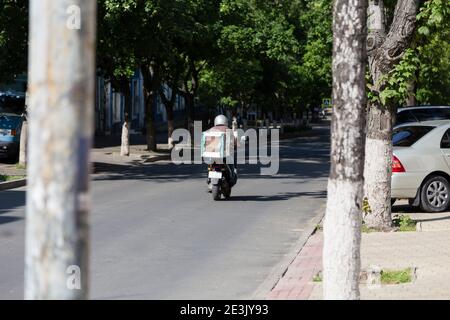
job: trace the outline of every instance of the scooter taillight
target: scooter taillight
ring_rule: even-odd
[[[211,168],[212,171],[224,171],[224,166],[222,165],[217,164],[213,164]]]

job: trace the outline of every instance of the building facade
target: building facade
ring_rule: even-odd
[[[125,98],[124,95],[116,91],[108,80],[100,76],[97,76],[96,87],[95,112],[95,131],[97,135],[109,135],[120,134],[122,125],[124,121]],[[141,133],[146,128],[145,117],[145,105],[143,79],[141,72],[138,69],[130,80],[131,98],[131,133]],[[161,131],[165,130],[167,123],[167,114],[163,102],[158,94],[153,107],[155,125],[157,130]],[[183,122],[185,114],[185,102],[182,96],[177,95],[174,107],[174,120],[175,124]],[[167,94],[171,95],[171,89],[165,85],[164,88]]]

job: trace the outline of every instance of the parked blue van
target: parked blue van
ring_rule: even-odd
[[[25,96],[23,93],[7,91],[8,92],[0,92],[0,159],[6,159],[8,160],[17,159],[19,152],[20,136],[25,109]]]

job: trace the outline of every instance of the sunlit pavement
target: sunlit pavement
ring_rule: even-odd
[[[450,299],[450,245],[450,212],[433,214],[421,212],[407,205],[407,201],[397,201],[393,209],[394,215],[406,214],[418,222],[416,232],[384,232],[362,233],[361,254],[362,271],[372,270],[402,270],[408,268],[414,270],[411,283],[385,285],[362,283],[360,285],[361,299],[377,300],[382,299],[396,300],[409,299]],[[270,299],[317,300],[323,297],[322,292],[323,288],[319,275],[322,269],[322,257],[323,233],[319,231],[310,238],[288,269],[286,273],[266,298]]]

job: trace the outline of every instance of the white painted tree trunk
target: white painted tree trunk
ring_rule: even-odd
[[[168,127],[168,147],[170,150],[173,149],[174,145],[174,141],[172,136],[174,129],[174,122],[173,120],[169,120],[167,121]]]
[[[391,207],[391,187],[392,165],[392,140],[389,138],[392,131],[392,126],[386,126],[388,129],[385,138],[368,136],[366,138],[366,155],[364,175],[365,183],[364,195],[367,197],[370,210],[365,214],[364,219],[365,224],[369,227],[387,231],[392,228]],[[379,109],[375,107],[371,107],[369,111],[369,123],[368,127],[371,127],[370,123],[372,118],[378,118],[374,114],[379,113]],[[385,117],[389,122],[390,115]],[[384,110],[384,113],[388,113],[388,110]],[[377,114],[379,117],[384,115]],[[375,124],[379,123],[378,119]]]
[[[90,209],[89,188],[89,154],[92,142],[93,126],[95,65],[96,1],[86,0],[30,0],[29,88],[30,94],[29,117],[29,153],[26,219],[25,278],[25,299],[84,299],[88,297],[89,287],[88,259],[89,239],[88,214]]]
[[[367,226],[383,230],[388,230],[392,228],[391,208],[391,189],[392,134],[394,118],[396,111],[395,104],[389,103],[382,105],[379,101],[368,104],[367,123],[367,141],[365,167],[365,181],[364,192],[371,210],[365,215],[364,220]],[[370,0],[370,4],[368,24],[369,34],[367,41],[367,47],[369,59],[369,68],[373,85],[371,89],[373,95],[377,97],[383,89],[384,83],[383,77],[389,74],[401,59],[405,51],[409,47],[414,30],[418,5],[418,0],[401,0],[397,1],[392,23],[386,36],[383,4],[382,0],[375,1]]]
[[[19,165],[24,166],[26,166],[27,162],[27,153],[28,133],[28,121],[24,120],[22,124],[20,139],[19,159]]]
[[[328,195],[326,215],[324,223],[324,242],[323,255],[324,269],[323,273],[324,293],[324,299],[351,300],[359,299],[359,290],[360,256],[361,226],[361,212],[360,208],[363,186],[362,178],[359,182],[340,180],[342,179],[330,179],[328,185]]]
[[[345,300],[352,299],[359,299],[359,291],[361,214],[363,186],[364,152],[365,138],[364,134],[366,97],[365,86],[366,48],[365,44],[366,32],[366,17],[367,1],[361,0],[335,0],[333,19],[333,35],[334,39],[333,52],[333,99],[334,103],[331,133],[331,166],[328,184],[328,196],[324,227],[323,268],[323,282],[324,298]]]
[[[129,121],[124,121],[124,123],[122,127],[121,140],[121,150],[120,155],[123,156],[129,156],[130,154],[130,140],[129,125],[130,125]]]

